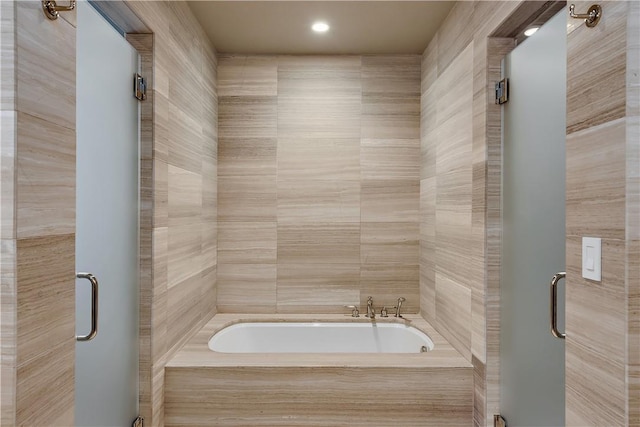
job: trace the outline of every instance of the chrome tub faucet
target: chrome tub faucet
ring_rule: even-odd
[[[375,312],[373,306],[373,301],[371,296],[369,296],[367,302],[367,312],[366,317],[373,319],[375,318]]]

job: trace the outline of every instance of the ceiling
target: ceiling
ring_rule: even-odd
[[[219,53],[264,54],[421,54],[455,3],[450,1],[238,1],[188,1],[189,5]],[[316,34],[310,30],[312,23],[319,20],[327,22],[331,28],[326,34]]]

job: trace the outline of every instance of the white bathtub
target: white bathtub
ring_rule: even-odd
[[[433,350],[434,345],[431,339],[421,331],[409,325],[395,323],[353,322],[326,322],[322,323],[300,322],[252,322],[231,325],[217,332],[209,341],[208,345],[210,350],[221,353],[417,353]]]

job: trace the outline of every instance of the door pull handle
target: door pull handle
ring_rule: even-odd
[[[566,272],[560,272],[554,275],[550,283],[550,314],[551,332],[553,336],[561,339],[565,339],[567,333],[558,332],[557,325],[557,288],[558,282],[566,277]]]
[[[86,279],[90,282],[91,286],[91,328],[90,332],[86,335],[76,336],[76,341],[89,341],[93,339],[97,334],[98,330],[98,288],[99,286],[97,278],[91,273],[77,273],[76,277],[80,279]]]

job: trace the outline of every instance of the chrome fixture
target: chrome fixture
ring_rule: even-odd
[[[380,317],[382,317],[384,318],[388,317],[388,313],[387,308],[386,306],[383,306],[382,310],[381,308]],[[393,310],[396,307],[392,307]]]
[[[550,312],[551,332],[553,336],[561,339],[565,339],[566,334],[558,331],[557,326],[557,285],[560,280],[566,278],[566,272],[560,272],[554,275],[550,283]]]
[[[571,3],[569,10],[569,17],[577,19],[584,19],[586,26],[590,28],[595,27],[598,23],[602,15],[602,7],[598,4],[594,4],[590,6],[586,14],[575,14],[575,5]]]
[[[42,0],[42,6],[45,16],[51,20],[55,20],[59,17],[59,12],[64,11],[71,11],[75,9],[76,4],[76,0],[71,0],[68,6],[58,6],[55,0]]]
[[[366,317],[373,319],[375,318],[375,312],[373,306],[373,301],[371,296],[369,296],[367,302],[367,312]]]
[[[399,297],[401,298],[398,298],[397,303],[395,317],[398,318],[403,318],[403,317],[400,312],[401,312],[401,309],[402,303],[406,301],[407,300],[403,297]]]
[[[98,280],[93,274],[89,273],[77,273],[75,278],[86,279],[91,283],[91,330],[88,335],[80,336],[76,336],[76,341],[90,341],[97,335],[98,327]]]
[[[352,309],[351,317],[360,317],[358,307],[354,305],[346,305],[343,307]]]

